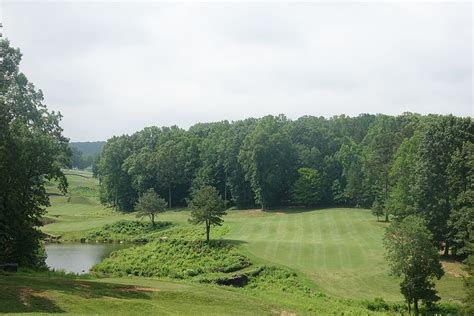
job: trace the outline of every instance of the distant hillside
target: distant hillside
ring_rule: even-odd
[[[96,141],[94,142],[72,142],[71,141],[70,146],[75,148],[77,149],[85,155],[90,155],[94,156],[100,153],[102,149],[106,142],[104,141]]]

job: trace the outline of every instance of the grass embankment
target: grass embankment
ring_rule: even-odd
[[[163,314],[187,314],[200,315],[219,314],[240,315],[244,314],[261,315],[268,315],[282,312],[281,306],[272,304],[260,299],[225,288],[212,286],[139,278],[118,278],[86,280],[61,276],[36,274],[32,275],[13,274],[11,275],[0,275],[0,313],[60,313],[97,314],[132,314],[136,315]]]

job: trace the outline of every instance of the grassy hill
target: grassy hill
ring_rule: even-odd
[[[387,301],[403,302],[398,287],[399,281],[389,275],[387,264],[383,257],[382,236],[386,224],[375,220],[367,209],[333,209],[311,210],[288,209],[268,212],[257,210],[231,210],[225,218],[224,229],[218,230],[214,237],[220,238],[236,245],[239,252],[251,259],[254,264],[261,264],[279,266],[297,273],[304,284],[316,292],[321,292],[340,299],[330,307],[324,300],[313,299],[309,302],[305,299],[295,303],[298,299],[272,292],[231,289],[213,286],[211,292],[216,293],[222,288],[223,295],[237,291],[237,295],[249,295],[260,300],[258,304],[266,305],[265,310],[278,308],[299,311],[305,310],[303,306],[325,306],[334,310],[344,311],[367,310],[361,307],[362,301],[382,297]],[[74,240],[89,235],[94,236],[105,225],[121,221],[136,220],[134,214],[118,213],[99,204],[98,197],[98,182],[87,172],[67,171],[70,185],[68,196],[51,195],[52,206],[47,210],[47,217],[50,224],[43,226],[43,231],[53,235],[61,235],[62,240]],[[436,285],[444,302],[460,302],[464,295],[462,287],[461,268],[460,263],[444,262],[448,272]],[[164,213],[157,218],[161,222],[170,222],[174,228],[188,229],[189,211],[176,209]],[[190,285],[193,289],[205,291],[204,285]],[[236,304],[231,311],[238,313],[240,304]],[[183,290],[183,294],[191,299],[194,295]],[[258,307],[249,307],[249,311],[259,312]],[[138,285],[146,279],[133,279]],[[155,293],[147,293],[143,295],[154,297]],[[100,282],[112,282],[110,278]],[[129,278],[118,279],[121,283]],[[352,299],[345,303],[344,299]],[[52,186],[50,192],[55,192]]]

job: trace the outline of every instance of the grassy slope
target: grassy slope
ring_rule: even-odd
[[[388,268],[383,256],[383,249],[381,239],[385,223],[377,223],[368,210],[344,209],[327,209],[307,211],[290,210],[278,212],[244,211],[230,211],[225,220],[225,225],[229,227],[229,233],[223,238],[233,240],[240,244],[243,252],[257,262],[268,262],[279,264],[303,273],[319,287],[327,293],[341,297],[362,298],[382,297],[387,300],[402,300],[398,287],[398,281],[388,275]],[[80,237],[88,230],[123,219],[134,219],[134,215],[116,213],[103,207],[98,203],[96,195],[90,193],[89,187],[97,191],[97,181],[89,178],[90,174],[80,173],[87,177],[69,176],[71,198],[69,202],[63,197],[53,197],[52,206],[48,210],[48,216],[58,221],[43,228],[45,232],[62,235],[67,239]],[[437,285],[443,300],[460,300],[463,296],[462,279],[446,274]],[[159,216],[159,220],[168,221],[187,226],[188,211],[168,211]]]
[[[282,311],[279,307],[264,302],[260,299],[239,293],[230,289],[194,284],[187,284],[151,279],[125,278],[89,280],[78,280],[61,277],[50,277],[27,275],[12,275],[0,276],[0,287],[2,291],[0,295],[0,313],[19,312],[56,313],[60,312],[77,313],[105,313],[142,315],[147,314],[184,314],[202,315],[206,314],[265,315]],[[156,289],[153,291],[129,290],[134,287]]]

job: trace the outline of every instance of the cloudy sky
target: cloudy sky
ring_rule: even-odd
[[[345,113],[352,116],[363,112],[397,114],[407,111],[422,113],[451,113],[464,116],[474,115],[472,67],[473,20],[471,3],[348,3],[194,3],[68,2],[23,2],[2,0],[0,17],[4,25],[3,33],[23,54],[21,69],[37,87],[43,89],[48,107],[62,112],[65,135],[75,141],[104,140],[114,135],[133,132],[151,125],[176,125],[186,128],[197,122],[238,119],[283,113],[292,119],[303,115],[328,116]]]

